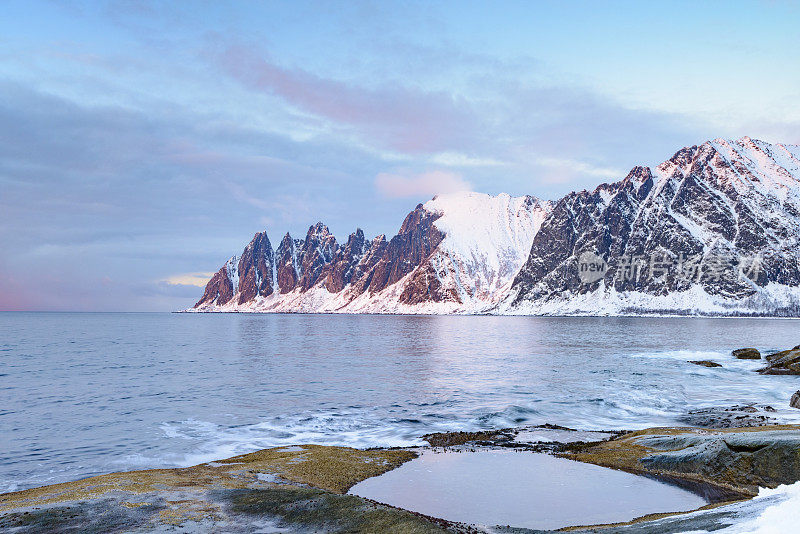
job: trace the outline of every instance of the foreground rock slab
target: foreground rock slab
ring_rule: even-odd
[[[480,526],[446,521],[345,494],[356,483],[384,473],[418,457],[419,449],[370,450],[309,445],[273,448],[182,469],[158,469],[112,474],[0,495],[0,530],[19,534],[77,532],[268,532],[517,533],[540,532],[511,526]],[[611,533],[667,534],[701,529],[716,530],[720,521],[736,520],[727,503],[755,496],[758,487],[774,487],[800,480],[800,425],[777,425],[731,429],[657,428],[628,433],[579,432],[552,425],[543,426],[470,433],[433,434],[426,437],[437,446],[459,449],[500,448],[513,455],[513,449],[550,452],[562,457],[648,476],[676,484],[701,494],[712,504],[702,508],[704,514],[679,515],[688,509],[664,514],[650,514],[624,524],[573,527],[568,530]],[[585,441],[573,441],[570,437],[580,436]]]
[[[731,492],[731,498],[737,494],[744,496],[756,495],[759,487],[773,488],[781,484],[790,484],[800,480],[800,425],[776,425],[754,428],[737,428],[712,430],[693,428],[657,428],[634,432],[613,440],[595,444],[566,446],[561,454],[568,458],[638,473],[692,480]]]
[[[363,479],[383,473],[415,457],[416,453],[405,450],[365,451],[341,447],[303,446],[276,448],[182,469],[160,469],[104,475],[71,482],[0,495],[0,530],[19,533],[96,532],[161,532],[165,531],[226,532],[280,531],[285,532],[378,532],[429,533],[452,531],[446,523],[344,494],[349,487]]]

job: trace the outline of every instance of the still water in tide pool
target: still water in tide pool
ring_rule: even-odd
[[[800,321],[787,319],[590,318],[376,316],[328,315],[0,313],[0,491],[9,491],[117,470],[190,465],[270,446],[301,443],[383,446],[421,444],[419,436],[432,431],[478,429],[552,423],[584,429],[631,429],[676,423],[679,416],[692,408],[753,402],[771,404],[782,421],[800,421],[800,411],[788,409],[788,398],[799,387],[795,376],[758,376],[759,362],[731,359],[730,349],[751,345],[764,350],[788,348],[800,344]],[[723,364],[722,368],[704,368],[686,362],[708,358]]]
[[[419,457],[385,474],[365,480],[354,486],[349,493],[430,516],[460,522],[483,525],[507,525],[535,529],[554,529],[570,526],[623,522],[652,513],[662,513],[695,509],[709,503],[704,498],[687,490],[654,479],[540,453],[486,450],[473,452],[453,452],[426,451]]]

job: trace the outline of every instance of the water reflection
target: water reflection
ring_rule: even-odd
[[[0,313],[0,420],[3,443],[0,462],[0,484],[28,486],[111,470],[160,465],[181,465],[277,444],[312,442],[362,446],[418,443],[420,435],[430,431],[550,423],[591,429],[640,427],[673,423],[687,409],[715,404],[768,403],[779,409],[778,417],[798,417],[786,404],[796,388],[795,377],[761,376],[752,372],[760,363],[731,360],[729,350],[751,344],[764,350],[798,345],[798,321],[754,319],[561,318],[291,315],[57,314]],[[686,360],[711,358],[724,364],[720,370],[689,365]]]
[[[700,495],[655,480],[605,468],[537,453],[501,451],[479,451],[475,452],[428,452],[390,472],[361,482],[351,489],[349,493],[416,512],[453,521],[484,525],[505,525],[535,529],[555,529],[568,526],[622,522],[650,513],[692,510],[708,503]]]

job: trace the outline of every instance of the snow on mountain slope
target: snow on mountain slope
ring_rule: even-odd
[[[435,270],[444,284],[454,289],[462,303],[471,302],[480,309],[486,302],[494,302],[500,295],[526,260],[533,238],[551,207],[550,202],[543,202],[529,196],[513,198],[504,193],[494,197],[478,193],[440,195],[424,204],[424,209],[442,215],[433,223],[445,236],[431,260],[435,265]]]
[[[242,272],[225,268],[228,277],[221,280],[222,270],[210,282],[203,297],[192,310],[198,311],[330,312],[379,313],[476,313],[491,308],[504,297],[514,276],[525,261],[534,236],[551,207],[550,203],[530,197],[493,196],[477,193],[456,193],[438,196],[419,206],[407,216],[398,234],[388,242],[381,236],[371,241],[364,240],[361,230],[351,235],[346,246],[340,246],[321,222],[310,228],[305,240],[294,240],[287,234],[274,254],[265,233],[257,234],[243,254],[263,267],[256,273],[265,272],[257,280],[275,278],[273,290],[248,291],[234,280],[244,280]],[[233,290],[219,292],[218,285]]]
[[[528,261],[516,277],[508,298],[495,310],[500,313],[541,314],[611,314],[642,313],[799,315],[800,309],[800,150],[797,146],[773,145],[745,137],[736,141],[719,139],[681,150],[653,171],[638,166],[621,182],[599,186],[594,192],[571,193],[559,201],[535,237]],[[603,266],[603,273],[593,276],[586,270],[590,265]]]
[[[285,235],[274,252],[265,231],[256,235],[240,257],[234,257],[213,276],[193,311],[260,311],[382,313],[478,313],[616,315],[623,314],[800,315],[800,146],[773,144],[744,137],[738,140],[717,139],[682,149],[656,168],[636,167],[621,181],[598,186],[594,191],[572,192],[553,204],[530,197],[460,193],[437,196],[408,213],[395,237],[366,239],[359,229],[341,246],[322,222],[310,227],[304,240]]]

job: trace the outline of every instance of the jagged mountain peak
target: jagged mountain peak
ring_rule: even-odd
[[[489,195],[475,192],[444,193],[414,207],[391,240],[382,234],[368,241],[359,227],[341,245],[321,221],[311,226],[303,239],[294,239],[287,232],[274,253],[265,232],[258,232],[239,258],[234,256],[212,277],[196,310],[398,312],[425,313],[480,312],[515,313],[619,313],[647,311],[682,313],[800,313],[800,147],[743,137],[735,140],[720,138],[685,147],[655,168],[636,166],[621,180],[567,195],[552,203],[532,196]],[[577,269],[580,258],[589,253],[607,266],[599,278],[583,279]],[[744,273],[739,262],[742,257],[760,259],[758,271]],[[697,269],[687,274],[669,269],[689,259]]]
[[[798,191],[799,167],[791,149],[748,138],[737,140],[715,140],[681,149],[652,172],[654,186],[643,167],[616,184],[604,184],[591,195],[568,195],[558,204],[534,240],[530,256],[517,277],[507,309],[523,309],[531,313],[591,313],[592,306],[598,310],[656,309],[686,312],[703,305],[718,312],[727,308],[753,311],[757,306],[792,309],[791,300],[774,300],[779,293],[793,294],[791,287],[800,285],[800,205]],[[605,263],[604,275],[587,281],[581,278],[577,267],[585,253]],[[643,188],[633,194],[625,185],[641,182]],[[758,261],[757,272],[744,267]],[[695,270],[687,271],[686,263],[691,262]],[[773,291],[771,283],[784,288]]]
[[[327,225],[323,224],[321,221],[311,226],[310,226],[307,232],[307,239],[315,236],[318,237],[326,236],[330,235],[330,231]]]

